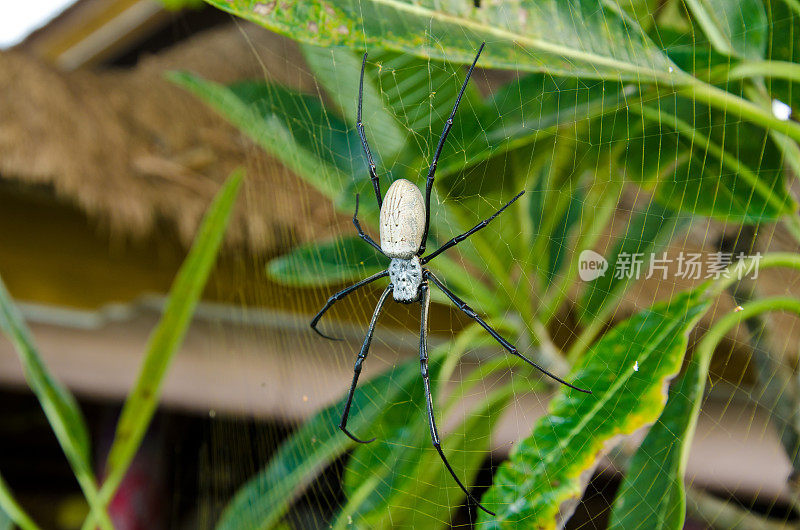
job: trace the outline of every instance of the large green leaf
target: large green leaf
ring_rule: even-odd
[[[317,243],[310,243],[296,247],[289,253],[272,260],[268,266],[267,271],[271,278],[285,284],[295,286],[324,286],[362,279],[389,266],[386,259],[379,255],[369,244],[357,237],[344,237]]]
[[[421,448],[428,429],[426,416],[425,397],[420,376],[401,401],[390,404],[378,421],[372,423],[366,436],[379,438],[374,443],[358,446],[351,456],[345,470],[343,487],[346,495],[349,499],[354,497],[365,480],[372,475],[380,476],[380,480],[368,495],[361,499],[356,509],[352,510],[352,516],[358,515],[362,522],[369,522],[370,527],[377,526],[374,514],[379,514],[386,509],[386,501],[396,493],[398,476],[406,478],[416,471],[415,467],[422,452]],[[440,354],[429,366],[429,373],[432,381],[437,381],[442,367],[442,357]],[[407,494],[409,490],[404,490],[402,494]]]
[[[443,3],[432,0],[413,2],[406,0],[344,0],[333,2],[318,0],[280,4],[246,0],[209,0],[217,7],[299,41],[322,46],[344,45],[359,49],[379,47],[426,57],[467,63],[471,61],[481,41],[489,43],[481,59],[482,67],[543,72],[558,75],[630,80],[636,82],[659,80],[671,83],[676,66],[651,42],[638,25],[617,8],[609,7],[598,0],[546,0],[513,4],[490,4],[476,10],[470,2]]]
[[[15,305],[1,278],[0,280],[0,329],[14,346],[24,370],[27,383],[36,396],[90,506],[104,528],[111,528],[111,522],[102,505],[92,467],[88,429],[83,416],[72,394],[56,380],[43,361],[21,314]]]
[[[240,489],[226,508],[217,526],[218,530],[263,529],[273,527],[289,508],[291,503],[326,465],[356,444],[338,429],[345,398],[321,411],[309,420],[281,447],[268,466]],[[380,423],[388,412],[397,409],[389,405],[396,404],[403,408],[408,396],[417,394],[416,388],[421,386],[418,361],[409,361],[359,386],[354,396],[348,427],[352,431],[366,436],[374,432],[374,426]],[[416,404],[408,402],[408,407],[416,408]]]
[[[644,210],[638,212],[633,216],[620,240],[614,247],[608,258],[609,267],[605,274],[592,281],[587,285],[579,303],[579,317],[584,324],[600,315],[623,294],[629,284],[637,279],[637,275],[617,274],[615,265],[619,262],[621,256],[631,261],[636,254],[641,255],[641,275],[648,274],[649,262],[647,258],[673,236],[680,218],[671,210],[662,207],[652,201]]]
[[[339,520],[346,516],[370,528],[394,528],[425,523],[426,527],[447,523],[463,494],[446,471],[438,454],[432,448],[427,418],[422,381],[418,379],[417,384],[405,400],[393,406],[372,428],[379,437],[386,440],[384,444],[375,443],[358,447],[349,460],[345,474],[344,487],[349,503],[342,509]],[[512,394],[508,387],[495,392],[469,413],[470,417],[443,438],[444,452],[457,474],[467,485],[471,484],[487,451],[491,431],[501,415],[500,410]],[[474,324],[459,334],[458,338],[439,347],[433,352],[429,371],[437,416],[442,425],[452,398],[443,401],[437,390],[451,375],[457,361],[468,348],[473,348],[491,339],[482,335],[483,329]],[[363,491],[370,477],[379,477],[367,492]]]
[[[762,0],[686,0],[686,4],[716,50],[724,54],[736,57],[750,59],[759,59],[763,58],[766,48],[768,33],[767,17]]]
[[[679,371],[687,344],[687,335],[709,305],[704,287],[674,296],[671,301],[659,303],[619,324],[597,342],[575,368],[571,382],[594,392],[591,396],[563,388],[550,404],[549,413],[537,422],[530,436],[518,444],[507,462],[498,470],[492,487],[483,498],[484,505],[498,512],[497,518],[481,515],[481,521],[488,527],[514,528],[521,524],[536,528],[555,528],[570,516],[601,453],[620,435],[629,434],[657,419],[666,402],[665,383]]]
[[[209,275],[214,266],[243,178],[241,170],[232,174],[213,200],[204,217],[193,244],[172,285],[162,317],[150,336],[138,376],[126,400],[119,418],[113,443],[110,449],[106,467],[107,476],[101,491],[105,502],[109,501],[125,474],[143,438],[157,407],[162,384],[172,360],[183,342],[197,304],[204,290]]]
[[[431,444],[423,405],[417,412],[423,420],[416,436],[409,443],[398,439],[396,449],[388,456],[393,459],[374,462],[360,462],[357,468],[348,466],[349,480],[352,487],[363,481],[367,475],[383,469],[384,476],[368,498],[358,508],[353,518],[357,523],[369,528],[426,528],[447,527],[464,494],[455,483]],[[497,398],[492,398],[474,410],[452,431],[443,438],[442,447],[457,476],[467,485],[473,482],[483,461],[488,454],[491,433],[502,415],[502,410],[510,396],[505,394]]]
[[[695,351],[686,371],[670,390],[668,402],[659,419],[650,430],[631,461],[625,478],[618,492],[612,512],[610,528],[617,530],[642,527],[675,530],[683,529],[686,507],[685,489],[683,480],[690,447],[692,442],[712,355],[716,346],[727,332],[743,321],[766,311],[785,310],[800,314],[800,300],[783,297],[776,297],[750,302],[742,311],[725,315],[706,334]]]

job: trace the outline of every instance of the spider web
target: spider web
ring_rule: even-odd
[[[636,91],[646,102],[673,101],[642,86],[541,76],[537,91],[509,91],[503,99],[490,99],[525,71],[485,71],[478,64],[444,151],[432,204],[435,241],[440,243],[488,217],[520,189],[528,194],[476,237],[429,264],[432,270],[524,352],[563,376],[568,366],[552,353],[571,349],[586,325],[580,304],[590,286],[568,267],[577,253],[590,249],[610,260],[624,240],[634,248],[672,260],[664,278],[658,275],[633,281],[604,317],[614,324],[703,280],[679,277],[677,262],[681,254],[698,254],[709,264],[715,252],[797,251],[797,244],[782,225],[708,215],[709,201],[677,211],[674,205],[685,197],[660,197],[646,177],[654,171],[668,171],[681,163],[676,144],[686,151],[685,140],[663,125],[642,122],[620,112],[598,119],[557,116],[567,125],[533,134],[517,147],[497,150],[488,160],[466,164],[474,153],[498,144],[498,123],[516,112],[524,126],[536,131],[540,116],[554,101],[576,115],[587,110],[574,104],[598,91],[624,99]],[[779,439],[793,436],[796,410],[787,410],[780,399],[796,390],[795,358],[800,330],[792,317],[771,314],[763,323],[729,333],[715,354],[685,478],[690,487],[688,527],[705,523],[725,528],[744,517],[741,510],[770,515],[776,522],[793,520],[790,490],[785,483],[793,468]],[[222,425],[207,433],[207,457],[200,467],[218,475],[222,461],[233,476],[252,476],[294,428],[348,389],[356,353],[384,282],[361,290],[334,306],[320,328],[346,338],[341,342],[323,341],[307,329],[307,322],[331,294],[349,282],[291,289],[269,279],[257,305],[270,308],[268,328],[252,337],[278,356],[274,372],[257,376],[262,387],[253,389],[253,400],[272,399],[280,421],[246,431]],[[357,436],[378,438],[371,453],[361,448],[331,462],[285,517],[291,527],[316,528],[336,522],[370,527],[376,519],[361,519],[363,510],[341,514],[348,499],[341,489],[351,487],[350,496],[375,492],[403,521],[382,520],[383,525],[433,527],[468,525],[475,513],[463,507],[463,494],[449,477],[420,472],[417,458],[441,467],[430,445],[421,393],[392,382],[398,400],[381,406],[397,408],[407,431],[379,422]],[[492,473],[547,410],[549,380],[518,362],[484,335],[477,335],[433,396],[443,442],[457,447],[450,460],[465,466],[478,495],[490,484]],[[371,49],[367,70],[378,95],[365,97],[364,120],[384,192],[394,178],[409,178],[423,189],[425,170],[467,69],[442,62],[413,60]],[[333,93],[320,83],[316,86],[328,109],[329,121],[311,131],[311,143],[343,168],[352,167],[346,197],[361,191],[361,223],[376,237],[376,208],[361,147],[352,143],[337,151],[329,147],[327,133],[353,132],[353,114],[355,91]],[[386,303],[359,385],[418,357],[419,306]],[[641,436],[633,436],[600,461],[570,528],[602,528],[606,524],[620,475]],[[739,289],[737,299],[725,294],[690,337],[693,345],[712,322],[748,300],[747,286],[757,285],[757,296],[800,294],[797,274],[772,269]],[[431,350],[453,343],[471,321],[437,297],[429,318]],[[564,295],[546,328],[551,351],[536,345],[535,330],[507,303],[523,293],[537,306]],[[472,407],[506,385],[513,385],[510,399],[494,414],[492,432],[458,432],[459,424],[486,413]],[[353,235],[346,205],[333,232],[342,264],[362,258],[344,242]],[[772,139],[753,136],[759,173],[785,171],[787,161],[771,158]],[[200,507],[198,518],[209,522],[229,497],[216,479],[202,486],[213,507]],[[686,167],[690,184],[708,170],[731,174],[701,148]],[[644,216],[657,216],[666,226],[656,246],[648,246],[637,220]],[[309,185],[292,206],[313,219],[322,199]],[[308,130],[302,118],[317,112],[306,104],[301,109],[285,107],[287,127]],[[321,50],[317,57],[329,57],[331,70],[353,75],[352,65],[339,62],[334,50]],[[740,119],[724,114],[725,129],[741,136],[749,131]],[[227,428],[240,440],[234,452],[214,441]],[[262,271],[269,255],[241,265],[243,272]],[[485,379],[476,374],[499,358],[506,364]],[[683,45],[672,35],[653,31],[663,47]],[[635,1],[630,9],[647,25],[653,20]],[[739,208],[757,210],[764,206],[746,195]],[[400,115],[389,127],[380,115],[391,108]],[[431,520],[429,503],[444,509],[445,517]],[[500,309],[481,307],[487,289]],[[730,201],[728,188],[717,188],[718,205]],[[463,391],[465,402],[448,407],[448,397]],[[711,134],[713,127],[699,119],[690,125]],[[795,189],[794,174],[786,170],[783,178]],[[613,274],[621,262],[618,254],[606,274]],[[607,180],[603,188],[593,188],[600,174]],[[427,84],[403,85],[410,79],[425,79]],[[752,146],[732,147],[735,156]],[[445,46],[426,34],[430,46]],[[278,53],[253,47],[253,54]],[[462,163],[464,170],[447,172]],[[563,291],[546,291],[563,284]]]

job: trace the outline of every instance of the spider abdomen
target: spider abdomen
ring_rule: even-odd
[[[398,179],[391,184],[384,198],[380,213],[380,232],[381,248],[388,258],[409,259],[418,251],[421,245],[425,227],[425,206],[422,194],[417,186],[405,179]]]

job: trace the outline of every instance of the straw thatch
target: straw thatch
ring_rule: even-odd
[[[136,236],[148,234],[162,220],[170,221],[185,242],[190,241],[205,208],[225,177],[238,166],[246,167],[248,180],[229,233],[229,242],[270,253],[291,244],[336,231],[342,222],[328,201],[270,158],[196,98],[164,79],[164,72],[183,68],[222,83],[248,78],[267,78],[304,90],[314,90],[313,78],[305,71],[299,49],[290,41],[250,25],[232,25],[203,32],[163,53],[142,60],[134,69],[98,72],[83,71],[63,72],[17,51],[0,54],[0,178],[50,185],[59,196],[75,202],[91,215],[109,223],[113,233]]]

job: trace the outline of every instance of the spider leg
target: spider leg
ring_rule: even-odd
[[[355,284],[344,289],[336,293],[329,298],[323,308],[315,315],[310,324],[311,328],[318,334],[323,337],[332,340],[342,340],[337,338],[326,335],[317,329],[317,324],[327,310],[340,300],[361,287],[383,277],[388,276],[388,271],[382,271],[360,281]]]
[[[466,303],[444,286],[442,282],[432,274],[429,270],[425,269],[423,273],[423,278],[428,278],[463,312],[468,316],[476,321],[480,325],[500,344],[510,353],[519,357],[544,374],[564,385],[573,389],[584,393],[591,394],[591,390],[582,389],[567,382],[540,366],[519,352],[515,346],[514,346],[501,336],[490,326],[471,308]]]
[[[357,231],[359,236],[365,241],[376,249],[380,253],[385,256],[384,252],[381,248],[369,235],[365,233],[361,227],[357,217],[358,213],[359,201],[359,193],[356,196],[356,203],[354,215],[352,221]]]
[[[439,157],[447,137],[453,124],[453,120],[474,68],[486,42],[482,43],[470,68],[455,102],[453,109],[449,117],[445,123],[443,131],[441,135],[431,164],[428,172],[426,184],[425,225],[421,246],[417,253],[418,256],[422,255],[426,247],[426,243],[430,221],[430,200],[434,179]]]
[[[496,514],[490,511],[481,504],[468,490],[460,480],[455,473],[442,450],[434,415],[428,367],[427,336],[427,331],[428,311],[430,303],[430,292],[426,281],[421,287],[422,296],[421,303],[422,306],[421,315],[420,348],[420,364],[424,387],[427,407],[427,413],[432,443],[439,454],[445,466],[455,481],[466,495],[468,499],[488,514],[495,516]]]
[[[360,78],[358,103],[357,118],[357,128],[364,151],[368,161],[370,176],[374,189],[379,209],[382,205],[382,200],[379,180],[376,171],[376,166],[373,160],[372,156],[365,134],[362,119],[363,84],[367,54],[366,52],[363,57]]]
[[[363,343],[354,365],[354,373],[351,385],[339,427],[345,434],[353,440],[359,443],[369,443],[375,440],[375,438],[368,440],[361,440],[348,431],[346,427],[351,406],[354,394],[361,371],[363,362],[368,353],[377,319],[383,307],[387,297],[392,292],[393,286],[391,283],[384,291],[376,307]]]
[[[479,223],[468,231],[453,238],[441,246],[435,251],[421,259],[421,264],[427,263],[438,255],[469,237],[469,236],[485,227],[493,220],[497,217],[510,205],[526,192],[523,190],[497,211],[493,215]]]

